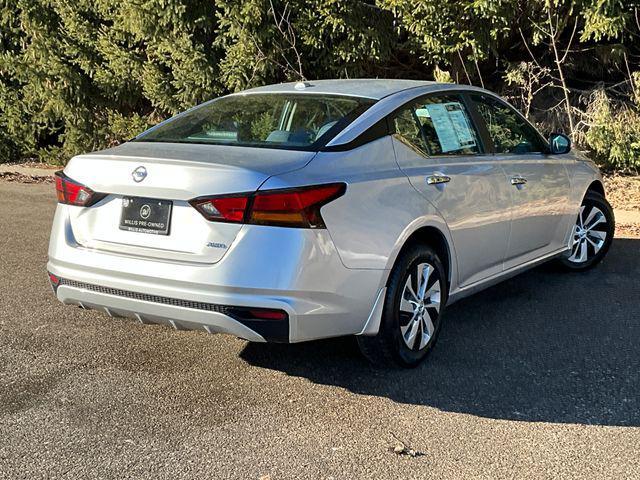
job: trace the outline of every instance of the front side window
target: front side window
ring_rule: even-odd
[[[259,147],[281,148],[299,150],[313,150],[324,145],[374,102],[369,99],[354,97],[327,95],[272,93],[274,94],[261,94],[232,95],[212,101],[176,117],[163,124],[140,135],[135,141],[150,142],[197,143]]]
[[[494,145],[496,153],[516,154],[541,153],[545,151],[546,147],[539,134],[512,108],[490,97],[482,95],[472,95],[471,97],[485,122]]]
[[[430,156],[457,155],[472,155],[480,152],[478,138],[464,104],[459,96],[455,95],[433,96],[421,99],[410,106],[402,110],[396,115],[394,122],[396,133],[400,138],[418,148]]]

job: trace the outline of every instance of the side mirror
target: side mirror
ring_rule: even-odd
[[[571,141],[569,137],[563,134],[559,133],[551,133],[549,141],[549,146],[551,154],[565,154],[571,152]]]

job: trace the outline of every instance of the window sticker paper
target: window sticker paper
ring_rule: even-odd
[[[459,102],[451,102],[442,104],[429,104],[424,107],[428,112],[436,132],[443,153],[460,150],[466,148],[474,147],[476,142],[465,112],[462,106]]]

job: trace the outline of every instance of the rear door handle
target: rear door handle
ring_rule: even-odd
[[[515,176],[510,179],[510,183],[515,186],[519,185],[523,185],[527,183],[527,179],[521,176]]]
[[[428,185],[434,185],[447,183],[451,181],[451,177],[450,177],[446,175],[436,173],[427,177],[426,180]]]

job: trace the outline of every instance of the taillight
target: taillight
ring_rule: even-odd
[[[291,189],[260,191],[253,194],[208,197],[195,199],[190,202],[207,220],[214,221],[308,228],[326,228],[320,213],[321,207],[344,194],[347,185],[341,183],[337,183]]]
[[[270,225],[293,226],[311,228],[325,228],[324,222],[320,214],[320,208],[329,202],[342,195],[345,190],[345,184],[332,184],[289,190],[258,192],[254,197],[248,217],[248,223]]]
[[[237,195],[233,196],[224,196],[203,198],[195,199],[190,201],[191,205],[197,209],[207,220],[216,221],[242,223],[244,219],[247,204],[249,199],[249,195]]]
[[[55,173],[56,188],[58,201],[60,203],[78,206],[89,206],[104,198],[105,194],[100,194],[81,184],[72,180],[61,171]]]

